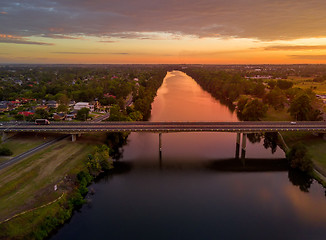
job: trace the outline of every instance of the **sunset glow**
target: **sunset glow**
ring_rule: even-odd
[[[320,0],[312,1],[296,1],[292,0],[278,1],[266,1],[250,0],[246,1],[234,0],[228,2],[203,0],[199,2],[190,0],[185,3],[177,3],[173,1],[151,1],[147,0],[135,1],[128,0],[120,1],[70,1],[32,0],[27,2],[21,1],[1,0],[0,13],[0,63],[196,63],[219,64],[275,64],[298,63],[326,63],[326,40],[325,19],[320,17],[326,15],[326,8],[324,2]]]

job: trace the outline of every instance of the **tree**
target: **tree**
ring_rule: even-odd
[[[139,121],[143,120],[143,115],[140,113],[142,112],[136,111],[132,112],[129,114],[129,116],[133,121]]]
[[[68,112],[68,106],[63,104],[60,104],[57,109],[57,112],[66,112],[64,113]]]
[[[285,80],[278,80],[277,83],[277,85],[280,89],[285,90],[291,88],[293,86],[293,82]]]
[[[242,112],[242,116],[243,120],[248,121],[258,121],[265,115],[267,110],[267,106],[257,99],[253,99],[255,100],[249,101],[247,102]]]
[[[311,100],[307,94],[303,94],[298,96],[292,101],[292,102],[288,111],[289,111],[291,116],[293,116],[296,120],[303,121],[311,120],[312,121],[317,120],[321,120],[321,116],[320,118],[321,113],[319,110],[315,110],[311,105]]]
[[[82,121],[86,121],[88,119],[89,113],[90,110],[87,108],[81,108],[77,113],[76,119]]]
[[[8,148],[6,147],[0,147],[0,156],[10,156],[14,153]]]
[[[286,100],[286,98],[282,91],[282,90],[277,87],[273,89],[267,94],[266,95],[264,99],[264,102],[269,104],[269,105],[273,106],[275,110],[282,109],[284,108],[284,104]]]
[[[277,82],[274,80],[270,80],[268,83],[268,84],[270,88],[271,89],[272,89],[276,86]]]
[[[67,94],[61,93],[57,93],[54,97],[56,101],[57,101],[61,104],[67,105],[69,102],[69,98],[65,95]]]
[[[35,113],[34,118],[37,119],[48,119],[49,115],[48,111],[42,108],[37,108],[35,111]]]
[[[263,97],[265,93],[265,85],[262,83],[257,83],[254,88],[253,90],[253,94],[258,97]]]
[[[247,103],[249,99],[247,97],[241,96],[239,100],[237,105],[239,113],[240,112],[242,112],[244,110],[245,106]]]

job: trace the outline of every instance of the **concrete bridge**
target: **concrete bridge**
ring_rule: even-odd
[[[67,123],[63,122],[58,123],[54,122],[49,125],[36,125],[35,123],[17,122],[8,122],[0,124],[0,132],[2,132],[2,138],[5,139],[11,134],[23,132],[36,132],[71,134],[72,136],[72,141],[76,141],[77,136],[84,133],[98,132],[150,132],[159,133],[159,148],[161,152],[161,137],[162,133],[177,132],[232,132],[237,133],[236,143],[237,145],[237,153],[240,146],[242,133],[242,152],[245,153],[246,147],[246,134],[251,133],[279,132],[294,131],[303,131],[326,134],[326,122],[322,121],[306,122],[269,122],[257,121],[253,122],[247,121],[245,122],[98,122],[100,123],[90,122]]]

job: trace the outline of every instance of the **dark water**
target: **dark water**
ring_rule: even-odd
[[[92,203],[83,206],[81,210],[75,213],[70,222],[63,226],[51,239],[259,239],[326,239],[326,202],[324,190],[319,184],[295,172],[289,172],[284,161],[284,153],[278,148],[274,154],[263,146],[263,141],[254,144],[248,143],[245,162],[234,158],[236,134],[228,133],[170,133],[162,135],[162,156],[159,158],[158,134],[142,133],[144,134],[132,133],[128,139],[128,143],[123,149],[123,156],[116,165],[116,173],[107,176],[91,186],[97,193],[88,197]],[[151,121],[238,121],[236,115],[201,89],[194,80],[183,73],[175,71],[167,74],[154,102]]]

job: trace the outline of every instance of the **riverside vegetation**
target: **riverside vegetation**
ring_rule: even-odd
[[[115,133],[104,136],[84,136],[74,144],[67,141],[60,142],[41,152],[18,163],[4,171],[0,172],[1,179],[0,190],[0,210],[3,220],[26,210],[37,208],[16,217],[9,221],[0,224],[0,239],[41,239],[69,219],[74,209],[78,208],[85,202],[84,197],[87,192],[87,185],[101,172],[112,168],[112,159],[118,159],[120,154],[120,146],[125,143],[128,135]],[[145,120],[149,118],[151,110],[151,104],[160,85],[167,71],[178,66],[75,66],[64,67],[56,66],[45,67],[41,66],[21,66],[16,69],[7,65],[1,72],[1,81],[2,85],[0,95],[1,100],[13,100],[20,97],[36,99],[18,108],[2,113],[1,120],[8,120],[19,119],[18,111],[35,109],[41,99],[58,101],[64,110],[70,100],[81,101],[90,101],[97,98],[102,106],[109,106],[111,110],[110,121],[126,121]],[[238,107],[237,111],[242,120],[266,120],[266,116],[275,116],[275,120],[302,118],[309,120],[318,119],[320,115],[315,105],[315,99],[312,89],[300,89],[294,88],[290,81],[284,79],[263,81],[244,78],[242,70],[216,69],[212,66],[204,67],[192,66],[183,70],[191,76],[206,90],[232,108]],[[297,136],[290,135],[284,137],[289,146],[295,149],[294,144],[299,141]],[[296,151],[289,155],[307,159],[311,145],[306,152]],[[304,112],[298,112],[302,107],[293,108],[293,113],[286,111],[295,99],[299,99],[295,105],[303,106]],[[130,107],[125,107],[125,102],[131,93],[134,104]],[[273,141],[266,141],[275,137],[272,133],[269,137],[265,134],[266,146],[273,146]],[[13,83],[15,78],[21,78],[22,85]],[[259,136],[252,136],[251,141],[259,141]],[[59,191],[53,191],[54,184],[58,186]],[[51,116],[53,109],[49,109],[47,113]],[[286,72],[280,70],[282,77]],[[304,134],[301,139],[308,138]]]
[[[55,144],[44,150],[14,165],[0,171],[1,184],[0,185],[1,207],[0,239],[42,239],[49,235],[52,231],[69,219],[73,211],[85,203],[84,197],[88,191],[87,187],[102,171],[109,171],[113,168],[112,159],[119,158],[121,145],[126,143],[128,133],[114,133],[105,135],[84,135],[75,143],[64,140]],[[62,67],[35,67],[30,71],[23,67],[19,67],[15,71],[5,70],[1,74],[5,76],[23,71],[29,74],[34,73],[36,84],[27,89],[16,85],[7,80],[13,77],[1,80],[7,83],[1,88],[0,97],[11,100],[20,97],[37,97],[36,101],[6,112],[2,116],[2,120],[17,119],[17,111],[22,110],[30,110],[35,109],[39,98],[58,99],[60,105],[64,105],[73,98],[79,101],[92,99],[97,97],[103,106],[108,106],[112,109],[109,120],[114,121],[124,121],[145,120],[149,118],[151,110],[151,104],[165,76],[168,67],[154,66],[135,67],[111,66],[110,71],[106,68]],[[131,93],[133,97],[133,105],[129,107],[125,106],[126,97]],[[80,71],[88,77],[87,81],[82,77]],[[14,148],[15,144],[3,143]],[[25,81],[31,81],[31,77],[26,77]],[[106,93],[110,93],[110,98],[105,97]],[[51,109],[45,113],[50,116]],[[55,185],[56,191],[52,190]],[[75,80],[78,83],[72,84]]]
[[[316,98],[313,88],[303,88],[294,87],[294,82],[290,80],[286,80],[288,74],[283,71],[283,79],[268,79],[261,77],[245,78],[245,76],[252,74],[252,70],[248,71],[228,68],[227,70],[212,66],[202,67],[194,67],[185,69],[185,72],[194,79],[205,90],[209,92],[216,98],[228,104],[231,109],[236,109],[238,116],[240,120],[249,121],[269,120],[276,121],[317,121],[322,120],[323,108],[320,103]],[[286,150],[286,154],[290,167],[295,168],[312,176],[325,185],[321,178],[317,176],[313,170],[313,166],[317,167],[326,177],[326,159],[320,153],[321,150],[315,151],[317,145],[326,150],[326,144],[322,138],[308,133],[281,133],[290,149]],[[258,133],[255,137],[249,135],[249,140],[253,142],[260,141],[260,137]],[[315,78],[319,81],[324,81],[324,75]],[[321,73],[325,74],[326,70],[324,66]]]

